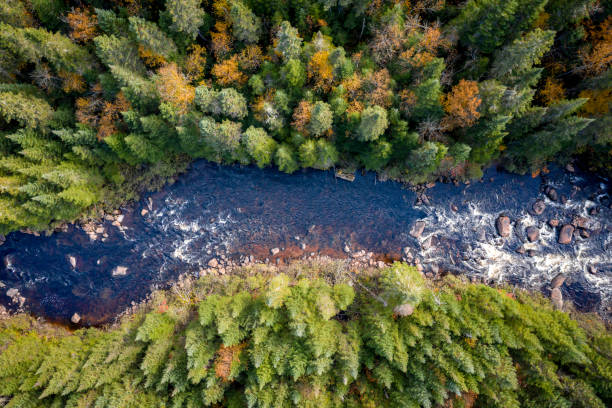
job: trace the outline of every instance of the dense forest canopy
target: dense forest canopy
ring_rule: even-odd
[[[553,310],[548,300],[517,290],[504,290],[463,282],[451,276],[436,284],[426,282],[416,268],[399,263],[380,271],[362,271],[356,276],[331,264],[294,266],[283,274],[263,268],[246,269],[226,276],[205,276],[195,283],[182,281],[172,292],[157,293],[147,308],[111,330],[82,329],[72,334],[26,317],[15,317],[0,324],[0,406],[5,395],[6,407],[234,407],[495,407],[506,408],[523,407],[604,408],[612,403],[612,337],[595,318],[579,315],[575,321],[566,313]]]
[[[404,1],[364,0],[165,0],[70,1],[66,0],[4,0],[0,6],[0,234],[26,227],[44,229],[60,221],[74,219],[93,206],[133,198],[141,188],[182,170],[191,159],[202,158],[217,162],[273,166],[290,173],[302,168],[364,168],[397,179],[418,183],[441,177],[478,178],[483,167],[495,161],[512,171],[538,173],[551,160],[565,161],[578,154],[586,168],[608,171],[612,168],[612,141],[610,105],[612,98],[612,21],[610,0],[408,0]]]

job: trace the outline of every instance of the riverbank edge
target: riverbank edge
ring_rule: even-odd
[[[108,321],[90,324],[82,320],[78,313],[74,313],[70,321],[52,321],[40,316],[36,316],[28,312],[27,307],[12,311],[0,306],[0,324],[18,318],[26,318],[49,330],[64,330],[69,332],[88,327],[93,327],[109,330],[121,326],[125,321],[154,310],[161,305],[176,301],[184,302],[191,298],[190,293],[198,283],[205,280],[222,281],[231,277],[239,276],[264,275],[271,278],[280,274],[286,274],[295,278],[304,277],[322,277],[329,283],[336,283],[339,279],[330,279],[329,276],[343,276],[345,280],[356,282],[357,278],[377,276],[382,270],[391,266],[396,262],[400,262],[416,268],[430,287],[434,288],[443,283],[450,274],[463,283],[475,285],[482,284],[486,286],[514,294],[519,293],[526,294],[552,306],[556,310],[566,312],[573,318],[577,316],[588,321],[601,323],[612,330],[612,323],[595,312],[583,312],[576,309],[572,302],[563,302],[554,289],[559,287],[559,282],[550,282],[551,293],[548,298],[540,291],[535,291],[506,283],[499,284],[490,282],[449,271],[438,270],[435,266],[408,263],[404,261],[395,261],[390,262],[378,261],[370,253],[360,254],[365,251],[356,251],[357,256],[348,256],[344,258],[316,255],[298,259],[292,259],[279,263],[272,263],[266,260],[249,262],[243,264],[221,265],[202,269],[197,277],[188,273],[179,275],[177,279],[162,288],[152,289],[144,299],[136,301]]]

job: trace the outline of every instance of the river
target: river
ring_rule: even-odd
[[[425,191],[427,204],[417,203],[417,194],[397,183],[377,181],[375,174],[358,175],[353,183],[336,179],[332,173],[308,170],[289,175],[270,169],[216,165],[199,160],[175,183],[122,210],[124,217],[119,228],[108,219],[103,225],[107,239],[100,235],[95,241],[78,225],[48,237],[15,232],[9,235],[0,250],[0,303],[12,311],[21,308],[55,321],[67,322],[75,311],[81,315],[83,324],[99,324],[109,321],[133,302],[141,300],[154,288],[163,287],[177,279],[180,273],[198,274],[214,256],[235,259],[251,255],[260,261],[271,257],[269,250],[276,247],[282,250],[275,258],[297,257],[312,253],[343,257],[346,249],[371,251],[388,260],[401,258],[406,251],[429,268],[466,274],[490,283],[507,283],[545,292],[552,278],[561,272],[567,276],[561,292],[582,310],[596,310],[608,318],[612,311],[612,214],[609,182],[594,175],[568,172],[557,167],[544,177],[521,176],[489,169],[481,181],[458,185],[438,183]],[[577,216],[583,217],[584,232],[567,245],[557,244],[558,230],[547,223],[553,217],[563,226]],[[494,222],[501,213],[512,219],[512,234],[507,238],[498,237]],[[565,203],[550,200],[544,193],[544,186],[550,186],[567,199]],[[537,226],[541,235],[536,243],[527,242],[525,230],[528,226]],[[408,233],[418,219],[426,222],[422,235],[416,239]],[[542,215],[533,215],[532,206],[537,199],[544,200],[546,207]],[[522,246],[527,251],[523,255],[515,250]]]

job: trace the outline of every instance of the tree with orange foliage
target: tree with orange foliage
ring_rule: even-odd
[[[311,114],[313,106],[310,102],[304,100],[299,102],[293,113],[293,120],[291,124],[295,129],[303,135],[307,135],[308,133],[307,126],[311,118]]]
[[[170,63],[160,68],[157,73],[156,85],[161,99],[178,109],[178,112],[182,114],[187,112],[193,101],[195,96],[195,88],[191,86],[186,78],[180,71],[178,67],[175,63]]]
[[[443,125],[447,130],[451,130],[457,127],[468,127],[474,124],[480,116],[478,109],[482,101],[479,95],[478,82],[461,79],[443,99],[443,107],[447,114],[443,121]]]
[[[82,92],[86,89],[86,84],[84,78],[80,75],[76,73],[64,71],[63,70],[58,72],[58,76],[62,81],[62,87],[63,91],[67,93],[74,92]]]
[[[228,54],[231,48],[232,44],[232,38],[228,31],[227,24],[221,21],[217,21],[214,27],[215,31],[210,32],[211,38],[211,49],[216,58],[221,58]]]
[[[590,49],[584,49],[579,52],[584,65],[578,68],[585,70],[591,75],[596,75],[602,73],[612,65],[612,16],[607,16],[609,17],[597,27],[591,26],[588,27],[588,35],[591,45]]]
[[[69,34],[70,38],[78,42],[84,43],[92,40],[97,34],[97,18],[90,10],[78,8],[73,10],[66,15],[66,20],[70,27],[71,31]]]
[[[121,118],[121,113],[131,109],[130,103],[125,97],[122,92],[119,92],[116,97],[114,102],[105,102],[99,119],[97,135],[98,139],[101,140],[117,132],[116,124]]]
[[[539,94],[540,99],[544,104],[548,106],[560,100],[565,98],[565,90],[562,82],[554,78],[548,77],[545,82],[544,87],[540,89]]]
[[[333,68],[329,62],[329,52],[325,50],[322,50],[317,52],[313,55],[308,63],[307,74],[308,79],[313,83],[313,87],[315,91],[324,92],[328,92],[331,88],[333,80]]]
[[[211,72],[217,83],[223,86],[236,85],[240,86],[245,84],[247,80],[247,76],[239,70],[238,57],[239,56],[235,55],[230,58],[222,61],[214,65]]]

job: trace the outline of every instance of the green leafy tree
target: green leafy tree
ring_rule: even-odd
[[[308,124],[308,129],[311,134],[315,136],[321,136],[332,127],[333,121],[333,114],[330,107],[327,103],[321,101],[317,101],[314,105],[311,111],[311,115],[310,120]]]
[[[292,148],[287,144],[281,144],[276,151],[274,159],[275,163],[281,171],[288,173],[292,173],[296,171],[299,167],[298,163],[295,157],[295,154]]]
[[[258,167],[262,168],[265,167],[271,163],[278,145],[273,138],[269,136],[264,129],[251,126],[242,134],[242,142],[248,153],[254,160]]]
[[[291,91],[296,92],[300,92],[302,88],[306,82],[306,72],[305,67],[303,63],[297,59],[290,59],[281,69],[281,74]]]

